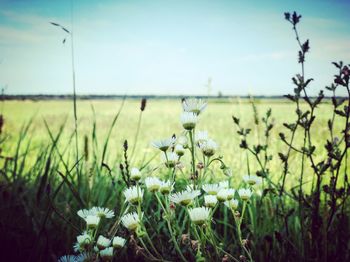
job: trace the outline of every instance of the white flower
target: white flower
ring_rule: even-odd
[[[94,207],[88,210],[86,209],[79,210],[77,213],[77,215],[86,220],[87,217],[90,216],[96,216],[102,218],[110,218],[114,217],[114,211],[111,210],[107,208],[99,207]]]
[[[243,180],[248,184],[252,186],[256,184],[260,184],[261,182],[261,178],[255,175],[245,175],[244,177],[243,175]]]
[[[110,246],[111,242],[111,240],[101,235],[98,238],[97,243],[97,247],[101,250],[106,248]]]
[[[137,181],[141,179],[141,173],[139,169],[135,167],[133,167],[130,172],[130,179],[134,181]]]
[[[113,238],[113,240],[112,244],[114,248],[121,248],[125,246],[126,240],[124,238],[117,236]]]
[[[229,182],[230,181],[227,180],[219,182],[219,186],[224,189],[225,189],[229,188]]]
[[[230,199],[232,200],[225,201],[225,202],[224,204],[229,208],[234,210],[238,208],[238,204],[239,204],[238,200],[234,199]]]
[[[153,146],[159,149],[164,152],[167,151],[168,148],[173,146],[176,141],[176,138],[174,137],[170,137],[172,138],[165,139],[154,141],[152,143]]]
[[[223,202],[227,200],[231,200],[234,197],[235,191],[234,189],[227,188],[223,188],[225,189],[222,189],[218,192],[217,197],[218,201]]]
[[[79,248],[85,249],[90,245],[92,241],[92,237],[86,232],[85,232],[82,234],[77,236],[77,243],[79,244]]]
[[[85,219],[88,217],[86,216],[92,215],[96,215],[93,210],[89,209],[90,210],[86,209],[81,209],[83,210],[80,210],[77,212],[78,216],[82,217],[81,218]]]
[[[98,225],[100,221],[100,217],[99,217],[95,215],[88,215],[85,219],[88,228],[96,228]]]
[[[123,216],[121,220],[123,225],[129,230],[131,231],[135,231],[137,228],[140,222],[140,220],[137,213],[135,212],[131,213],[129,213]]]
[[[205,195],[204,198],[205,206],[208,207],[213,207],[217,204],[217,200],[218,201],[216,196],[214,195]]]
[[[82,253],[76,256],[76,260],[74,261],[79,262],[83,262],[90,261],[91,259],[89,253],[84,253],[86,252]]]
[[[169,181],[161,181],[161,183],[159,191],[163,194],[169,194],[173,189],[173,185],[175,185],[170,182],[172,181],[167,180]]]
[[[63,256],[58,259],[58,262],[76,262],[76,256],[72,255],[65,255]]]
[[[74,261],[79,262],[83,262],[90,261],[91,259],[90,255],[88,254],[90,253],[84,253],[86,252],[82,253],[76,256],[76,260]]]
[[[105,261],[110,260],[113,258],[113,247],[110,247],[106,248],[100,251],[100,257],[103,258],[101,259]]]
[[[178,160],[178,155],[176,153],[172,152],[164,152],[163,156],[162,154],[163,160],[165,164],[168,168],[173,168],[177,162]]]
[[[145,180],[145,184],[147,188],[150,192],[154,192],[158,191],[158,190],[160,187],[162,182],[156,177],[147,177]]]
[[[101,218],[110,218],[114,217],[114,211],[111,210],[107,208],[99,207],[93,207],[91,210],[92,213],[97,216]]]
[[[73,247],[74,252],[79,252],[83,251],[83,249],[78,242],[74,244]]]
[[[188,190],[187,188],[187,190],[172,194],[169,197],[170,201],[185,206],[189,205],[193,200],[193,199],[201,194],[199,190]]]
[[[223,188],[218,184],[204,184],[202,187],[203,190],[210,195],[215,195]]]
[[[188,210],[190,218],[192,222],[198,225],[202,225],[208,220],[210,213],[210,209],[206,207],[198,207],[196,208],[192,208]]]
[[[178,144],[175,146],[175,150],[174,150],[177,155],[179,156],[183,156],[185,152],[185,150],[182,144]]]
[[[198,115],[206,108],[207,104],[206,102],[205,102],[201,99],[185,99],[182,104],[184,112],[192,112]]]
[[[239,195],[242,200],[245,201],[249,200],[250,196],[251,198],[252,192],[250,189],[246,189],[242,188],[243,189],[239,189],[238,192]]]
[[[132,204],[136,204],[140,202],[141,202],[143,195],[144,192],[143,191],[140,187],[136,186],[133,186],[124,190],[124,195],[127,201]]]
[[[211,139],[208,140],[199,144],[199,147],[201,151],[202,151],[204,155],[209,157],[214,155],[218,147],[217,143]]]
[[[207,141],[208,139],[208,132],[206,131],[197,131],[195,135],[195,142],[198,143],[202,143]]]
[[[194,113],[190,112],[183,112],[180,119],[183,126],[185,130],[191,130],[195,127],[198,120],[198,116]]]

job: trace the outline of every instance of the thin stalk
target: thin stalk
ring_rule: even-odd
[[[74,54],[74,47],[73,26],[73,0],[71,0],[71,30],[70,34],[71,52],[71,60],[72,74],[73,94],[73,109],[74,117],[75,137],[76,157],[76,161],[77,163],[79,159],[79,155],[78,134],[78,121],[77,112],[76,83],[75,63]],[[78,178],[78,186],[80,183],[79,167],[77,164],[76,169],[76,170]]]
[[[142,116],[142,112],[144,111],[140,111],[138,121],[136,132],[135,134],[133,146],[130,158],[130,163],[133,159],[133,158],[136,147],[139,135],[141,124]]]
[[[194,191],[196,188],[196,179],[195,175],[196,171],[195,164],[195,151],[193,135],[194,135],[194,131],[192,130],[190,130],[189,133],[190,140],[191,146],[190,152],[191,150],[192,166],[193,181]]]
[[[184,257],[180,248],[177,242],[174,232],[172,231],[172,227],[171,227],[169,210],[165,208],[162,202],[157,193],[155,193],[155,195],[165,214],[165,218],[167,222],[167,224],[171,238],[176,250],[180,256],[181,260],[185,262],[187,261],[185,257]],[[168,206],[167,207],[168,209]]]

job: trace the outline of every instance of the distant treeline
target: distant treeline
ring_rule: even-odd
[[[250,95],[242,96],[235,95],[227,96],[229,95],[215,96],[191,95],[78,95],[75,97],[79,100],[94,100],[99,99],[104,100],[125,99],[123,98],[132,99],[143,99],[141,98],[150,99],[180,99],[192,97],[200,98],[204,99],[225,100],[234,98],[247,99],[254,97],[254,99],[259,99],[276,100],[287,99],[283,96],[248,96]],[[0,96],[0,100],[30,100],[34,101],[41,100],[66,100],[73,99],[73,95],[44,95],[40,94],[38,95],[4,95]]]

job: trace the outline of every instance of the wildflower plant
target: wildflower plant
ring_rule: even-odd
[[[232,211],[231,224],[237,227],[238,237],[242,239],[241,227],[243,223],[243,216],[252,194],[252,190],[242,188],[237,191],[230,186],[232,175],[230,168],[226,166],[222,156],[217,156],[218,144],[209,136],[207,131],[196,131],[196,127],[199,123],[200,117],[207,105],[206,101],[193,99],[185,99],[182,103],[184,111],[179,119],[183,129],[177,139],[175,135],[168,139],[154,140],[151,144],[161,151],[162,164],[166,171],[164,175],[161,171],[156,177],[154,173],[150,176],[146,176],[143,184],[136,182],[137,186],[144,187],[149,197],[155,198],[162,213],[159,219],[166,223],[170,239],[176,251],[178,257],[183,261],[192,260],[191,256],[199,261],[207,258],[216,260],[226,256],[236,259],[234,254],[231,254],[219,245],[220,237],[214,230],[212,224],[215,224],[215,217],[220,216],[218,212],[228,209]],[[135,232],[140,241],[148,234],[143,221],[147,220],[148,214],[138,215],[142,208],[142,204],[140,201],[137,206],[137,212],[127,214],[122,217],[122,223],[127,229]],[[150,238],[146,237],[147,242],[141,242],[148,259],[164,259]],[[224,175],[229,175],[225,180],[219,181],[213,176],[215,167],[217,162]],[[188,235],[191,245],[182,246],[179,240],[184,235]],[[253,260],[249,250],[241,245],[241,253]],[[239,198],[243,209],[241,218],[237,219],[237,212],[239,206]],[[258,179],[252,176],[248,184],[258,184]],[[215,249],[214,253],[208,252],[208,246]],[[183,173],[182,168],[189,165],[188,171]]]
[[[103,227],[106,222],[114,217],[114,212],[108,208],[98,207],[93,207],[90,209],[84,209],[77,212],[78,216],[84,220],[86,224],[86,230],[76,237],[76,242],[73,247],[74,251],[78,254],[74,255],[70,255],[62,256],[58,261],[94,261],[98,260],[105,261],[112,261],[115,254],[115,248],[122,248],[125,244],[126,240],[121,237],[116,236],[112,239],[100,234],[103,229]],[[117,242],[118,244],[114,244]]]
[[[207,131],[195,131],[199,118],[207,106],[206,101],[191,99],[183,101],[183,112],[180,121],[182,129],[177,140],[175,135],[168,139],[154,140],[151,144],[160,151],[162,160],[158,169],[150,174],[146,171],[141,172],[141,168],[134,167],[129,170],[129,164],[127,156],[128,143],[124,142],[124,152],[125,162],[121,170],[125,185],[122,196],[125,201],[117,214],[107,208],[97,207],[79,210],[78,214],[86,223],[85,231],[77,237],[77,242],[74,246],[74,251],[80,254],[88,254],[92,260],[97,258],[103,261],[111,261],[121,249],[127,246],[127,239],[117,234],[126,230],[136,253],[143,256],[148,260],[160,261],[165,259],[164,254],[154,243],[154,238],[149,234],[153,231],[151,221],[166,225],[168,235],[178,258],[182,261],[190,261],[194,259],[198,261],[211,260],[219,260],[226,256],[234,260],[238,259],[239,255],[243,255],[253,260],[249,248],[243,245],[243,233],[240,227],[249,222],[243,221],[245,212],[253,195],[253,191],[249,188],[232,188],[231,183],[232,176],[226,176],[229,169],[224,162],[222,156],[217,156],[218,145],[209,135]],[[219,245],[223,240],[219,232],[215,231],[217,220],[224,210],[226,217],[225,222],[236,228],[236,236],[239,240],[240,246],[237,254],[231,253],[226,246]],[[251,187],[258,184],[256,177],[252,176],[245,179],[246,184]],[[214,175],[219,170],[224,171],[225,179],[218,180]],[[155,213],[150,213],[145,206],[151,200]],[[190,242],[183,243],[179,241],[185,234]],[[233,211],[231,217],[226,216],[227,210]],[[112,225],[109,230],[104,229],[105,225]],[[240,216],[237,215],[241,206],[242,210]],[[112,223],[105,223],[110,219]]]

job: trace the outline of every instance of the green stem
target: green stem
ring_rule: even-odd
[[[243,221],[244,215],[246,208],[247,202],[245,201],[243,202],[242,213],[239,219],[237,219],[234,213],[234,211],[232,208],[231,211],[234,217],[235,222],[236,222],[238,238],[240,243],[240,245],[245,252],[248,256],[250,261],[252,262],[253,260],[251,256],[250,251],[245,247],[243,243],[242,238],[241,226]]]
[[[145,243],[144,242],[140,236],[139,239],[143,247],[151,258],[153,260],[159,260],[153,256],[153,255],[147,247]]]
[[[189,132],[190,141],[191,145],[191,149],[190,152],[191,150],[192,164],[192,169],[193,179],[194,191],[196,188],[196,180],[195,175],[196,171],[195,164],[195,151],[194,142],[193,135],[194,137],[194,132],[195,131],[191,130]]]
[[[167,224],[171,238],[174,244],[176,250],[180,256],[181,260],[185,262],[187,261],[185,257],[184,257],[180,248],[178,244],[174,233],[172,229],[170,221],[170,216],[169,218],[170,213],[164,206],[162,202],[157,193],[155,193],[156,197],[162,208],[165,214],[165,218],[167,222]]]

